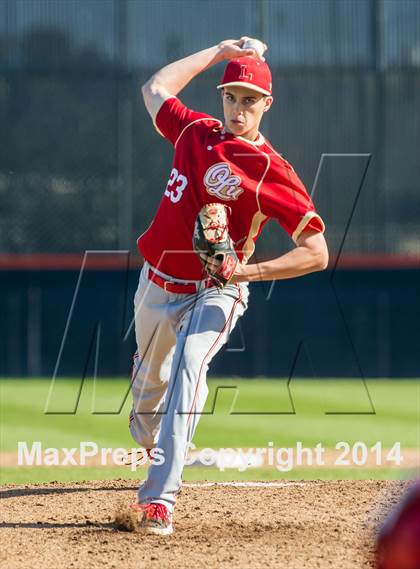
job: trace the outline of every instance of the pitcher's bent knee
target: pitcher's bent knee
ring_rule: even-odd
[[[146,429],[142,426],[141,422],[136,414],[132,411],[130,414],[129,425],[129,430],[132,437],[137,444],[142,447],[147,448],[152,448],[155,446],[154,437],[154,433],[151,433]]]

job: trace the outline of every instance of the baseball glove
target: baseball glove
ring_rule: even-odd
[[[203,266],[208,275],[219,288],[222,288],[229,283],[234,273],[238,262],[238,258],[235,251],[232,240],[228,232],[227,206],[220,203],[211,203],[203,206],[196,219],[193,235],[193,247],[199,256]]]

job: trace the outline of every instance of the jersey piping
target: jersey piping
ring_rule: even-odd
[[[198,122],[205,120],[211,120],[217,123],[221,126],[222,126],[222,124],[219,120],[212,117],[203,117],[196,119],[187,124],[183,129],[176,140],[174,145],[175,149],[180,139],[184,133],[189,127]]]
[[[259,197],[260,188],[271,165],[271,161],[268,154],[258,148],[256,144],[241,137],[238,137],[254,146],[259,154],[263,154],[266,159],[266,168],[256,188],[256,201],[258,210],[254,215],[251,222],[249,231],[243,247],[243,258],[242,263],[246,264],[254,252],[255,248],[254,238],[258,235],[261,225],[268,217],[262,212]],[[259,137],[263,138],[261,133]]]
[[[323,229],[322,233],[325,229],[325,225],[322,219],[316,212],[311,211],[306,213],[304,217],[302,218],[294,232],[293,231],[292,238],[294,242],[296,242],[303,230],[311,219],[314,218],[318,218],[321,223],[323,228]]]

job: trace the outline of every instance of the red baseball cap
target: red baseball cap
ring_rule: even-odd
[[[228,86],[243,86],[267,95],[272,95],[272,77],[270,69],[267,63],[252,56],[246,56],[230,60],[225,69],[221,84],[216,87],[219,89]]]

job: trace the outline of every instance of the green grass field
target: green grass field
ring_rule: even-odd
[[[368,380],[367,387],[375,410],[374,414],[362,382],[349,380],[293,380],[290,387],[291,402],[286,380],[246,379],[209,379],[210,394],[194,440],[197,448],[243,447],[266,447],[271,442],[276,447],[294,447],[298,440],[310,448],[320,443],[326,448],[334,448],[339,441],[346,441],[351,445],[360,440],[370,447],[379,441],[385,449],[400,441],[402,449],[418,449],[420,445],[420,383],[413,380]],[[127,429],[127,419],[131,404],[130,395],[124,400],[128,385],[127,381],[115,380],[86,381],[76,406],[81,381],[61,380],[55,384],[49,399],[49,415],[45,413],[51,381],[39,379],[0,380],[1,400],[1,430],[0,453],[16,453],[18,441],[41,441],[44,447],[78,447],[81,441],[93,441],[100,447],[124,448],[136,446]],[[393,478],[410,475],[403,462],[399,468],[333,468],[309,469],[295,468],[288,472],[281,472],[273,467],[260,469],[251,468],[241,473],[234,469],[224,470],[189,467],[185,469],[185,479],[230,480],[334,478]],[[38,482],[143,477],[144,471],[131,473],[127,468],[38,467],[2,465],[1,484]]]

